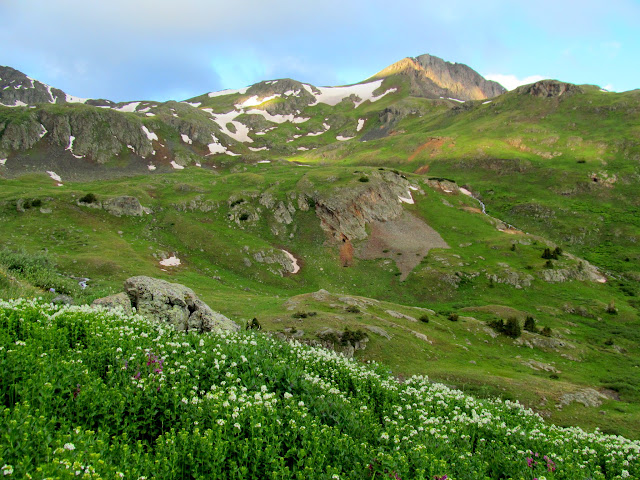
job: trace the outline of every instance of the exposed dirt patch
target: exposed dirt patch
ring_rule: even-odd
[[[477,213],[481,214],[483,213],[481,209],[474,207],[465,206],[464,205],[463,210],[473,213]]]
[[[340,247],[340,259],[342,267],[347,267],[351,265],[353,261],[354,249],[352,244],[350,240],[344,238]]]
[[[398,218],[384,222],[380,221],[370,222],[371,232],[367,240],[359,249],[355,256],[364,259],[389,258],[394,260],[401,273],[400,280],[404,280],[428,253],[431,248],[450,248],[437,232],[422,220],[406,212]]]
[[[451,138],[447,137],[436,137],[428,139],[428,141],[421,145],[408,157],[408,161],[412,161],[422,152],[426,150],[431,158],[435,157],[442,147],[446,142],[451,142],[448,146],[452,147],[456,144]]]

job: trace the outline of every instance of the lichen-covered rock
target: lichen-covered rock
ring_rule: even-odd
[[[127,294],[123,292],[117,294],[97,299],[92,302],[92,306],[101,306],[110,309],[116,309],[120,308],[129,313],[132,309],[132,305],[130,300]]]
[[[130,196],[120,196],[107,200],[103,201],[102,205],[104,210],[111,214],[119,217],[122,216],[142,216],[145,211],[137,198]]]
[[[193,290],[180,284],[166,282],[166,281],[145,276],[136,276],[126,280],[124,284],[125,291],[129,298],[133,307],[143,316],[171,324],[178,330],[201,332],[219,330],[236,331],[240,329],[238,325],[223,315],[214,311],[197,297]]]

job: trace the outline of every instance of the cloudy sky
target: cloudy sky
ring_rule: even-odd
[[[148,99],[184,99],[210,91],[246,86],[261,80],[288,77],[318,85],[339,85],[359,82],[397,60],[426,53],[465,64],[508,88],[542,78],[554,78],[575,83],[590,83],[618,91],[640,88],[640,2],[636,0],[557,0],[549,3],[514,0],[393,0],[232,0],[0,0],[0,62],[79,97],[108,98],[117,101]]]

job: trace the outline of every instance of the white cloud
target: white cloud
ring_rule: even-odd
[[[521,79],[513,75],[493,74],[485,75],[486,80],[492,80],[498,82],[508,90],[513,90],[519,86],[529,84],[548,78],[540,75],[532,75]]]

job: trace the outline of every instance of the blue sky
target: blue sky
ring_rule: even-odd
[[[465,63],[486,77],[496,79],[509,88],[528,79],[554,78],[575,83],[591,83],[620,92],[640,87],[640,0],[530,2],[517,0],[447,1],[393,0],[328,0],[311,2],[303,0],[107,0],[0,0],[0,65],[7,65],[79,97],[108,98],[116,101],[184,99],[210,91],[240,87],[268,79],[288,77],[318,85],[339,85],[359,82],[401,58],[429,53],[453,62]]]

